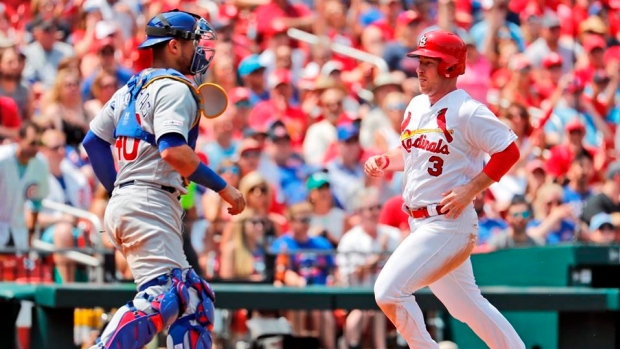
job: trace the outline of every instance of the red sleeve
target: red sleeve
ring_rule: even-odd
[[[487,165],[484,167],[483,172],[492,179],[497,182],[501,179],[515,163],[519,160],[520,156],[520,152],[517,146],[513,141],[507,148],[500,152],[491,155],[491,157]]]
[[[19,114],[18,107],[16,103],[12,98],[6,97],[0,97],[0,125],[9,128],[19,128],[21,124],[21,120]]]

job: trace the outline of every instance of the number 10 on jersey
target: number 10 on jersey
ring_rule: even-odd
[[[121,136],[116,139],[115,146],[117,150],[118,161],[123,161],[130,162],[136,160],[138,153],[140,140],[132,137]]]

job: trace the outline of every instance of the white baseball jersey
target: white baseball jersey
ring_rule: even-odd
[[[0,199],[0,242],[0,246],[5,246],[9,240],[9,233],[12,234],[15,247],[22,248],[28,247],[28,230],[25,221],[25,206],[28,200],[41,200],[47,196],[49,191],[48,184],[49,169],[46,162],[40,154],[30,160],[24,173],[23,177],[19,178],[19,167],[16,156],[17,146],[14,144],[0,146]]]
[[[413,98],[406,109],[401,129],[401,141],[404,159],[404,187],[403,196],[405,204],[412,208],[422,207],[440,203],[443,193],[455,187],[468,183],[483,170],[485,153],[490,154],[505,150],[517,137],[508,126],[503,123],[483,104],[473,99],[464,91],[459,89],[448,94],[431,106],[428,96],[420,95]]]
[[[58,179],[51,174],[48,177],[49,189],[49,193],[46,198],[47,200],[63,204],[67,204],[83,210],[89,210],[92,199],[92,190],[85,175],[74,165],[68,159],[63,159],[60,164],[61,173],[65,186],[64,190]],[[61,217],[62,213],[51,209],[43,209],[41,213],[53,214]]]
[[[161,158],[158,148],[144,141],[122,136],[114,139],[114,131],[129,101],[128,87],[125,86],[119,89],[90,124],[90,130],[102,139],[115,146],[115,152],[118,159],[118,175],[115,185],[133,180],[140,181],[177,188],[182,193],[187,193],[180,174]],[[190,146],[194,145],[198,130],[195,126],[199,116],[196,102],[187,85],[173,79],[161,79],[153,82],[143,89],[138,95],[136,101],[136,115],[143,130],[155,135],[155,140],[167,133],[178,133],[184,136]],[[156,108],[158,113],[153,113]]]
[[[374,238],[367,234],[361,226],[355,226],[344,234],[338,245],[337,249],[338,253],[336,261],[340,273],[346,286],[367,286],[372,287],[376,280],[378,273],[383,265],[378,265],[376,269],[370,274],[361,279],[355,274],[355,270],[366,263],[367,259],[376,253],[394,252],[400,242],[400,230],[396,228],[382,224],[377,224],[377,236]],[[387,255],[382,256],[387,258]]]

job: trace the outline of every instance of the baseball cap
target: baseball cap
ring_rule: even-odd
[[[103,20],[98,22],[97,21],[95,28],[95,35],[96,39],[101,40],[106,38],[116,33],[117,29],[116,25],[112,22],[111,22]]]
[[[406,10],[408,11],[404,11],[399,14],[396,21],[397,25],[408,25],[415,22],[419,22],[421,21],[421,17],[417,11],[413,10]]]
[[[373,85],[371,90],[374,92],[377,89],[386,86],[395,86],[399,88],[402,92],[402,81],[397,81],[397,80],[392,74],[388,73],[380,73],[373,81]]]
[[[608,32],[608,28],[604,21],[598,16],[591,16],[579,24],[579,34],[588,33],[594,33],[602,35],[606,35]]]
[[[230,92],[228,96],[229,97],[229,101],[233,104],[237,103],[241,101],[249,101],[250,95],[249,89],[248,89],[244,87],[234,87]]]
[[[581,121],[579,119],[575,118],[566,125],[565,128],[566,132],[580,131],[585,132],[585,127]]]
[[[52,31],[57,29],[58,25],[56,21],[52,18],[47,18],[40,15],[33,20],[32,24],[32,28],[38,28],[46,32]]]
[[[556,28],[561,26],[561,22],[559,18],[555,15],[553,15],[549,14],[544,17],[542,21],[542,26],[545,28]]]
[[[356,137],[359,137],[359,128],[355,125],[351,123],[346,123],[348,124],[343,124],[338,126],[337,129],[337,137],[338,141],[345,142]]]
[[[242,60],[239,65],[238,70],[239,75],[243,77],[248,75],[260,69],[264,69],[265,68],[260,61],[259,55],[255,54],[251,54]]]
[[[322,171],[320,172],[316,172],[310,175],[306,183],[307,189],[309,191],[320,188],[321,187],[326,184],[329,184],[329,179],[328,174]]]
[[[278,120],[275,120],[270,126],[267,133],[268,137],[272,140],[282,139],[286,138],[290,139],[290,136],[287,130],[285,125],[282,121]]]
[[[597,35],[590,35],[589,37],[585,39],[583,44],[584,50],[588,53],[590,53],[597,48],[604,49],[608,46],[607,45],[605,41],[601,36]]]
[[[576,78],[571,81],[567,84],[566,91],[569,93],[579,93],[583,91],[585,87],[583,83],[580,78]]]
[[[246,152],[254,150],[262,150],[262,147],[258,141],[251,138],[247,138],[243,140],[242,140],[237,150],[238,155],[240,156]]]
[[[321,67],[320,73],[321,75],[328,76],[335,71],[342,71],[344,68],[343,63],[339,61],[332,60],[327,62]]]
[[[515,71],[521,71],[523,70],[531,67],[531,65],[528,59],[527,59],[525,55],[521,54],[517,54],[510,60],[509,65],[510,70]]]
[[[591,218],[589,227],[590,231],[597,230],[595,229],[600,229],[603,225],[608,224],[612,226],[614,226],[612,222],[611,215],[607,213],[598,213]]]
[[[269,75],[267,82],[268,89],[272,89],[282,84],[290,84],[291,82],[291,76],[290,71],[289,71],[285,69],[277,69]]]
[[[545,165],[543,161],[539,159],[535,159],[533,160],[528,162],[525,168],[528,173],[532,173],[537,170],[540,169],[544,171],[545,169]]]
[[[547,69],[552,68],[550,67],[562,66],[563,62],[563,61],[562,57],[557,53],[555,52],[551,52],[545,56],[542,61],[542,66]]]
[[[113,48],[114,50],[115,46],[114,39],[110,37],[103,38],[105,39],[100,40],[96,43],[97,47],[97,51],[102,51],[104,48],[109,47]]]

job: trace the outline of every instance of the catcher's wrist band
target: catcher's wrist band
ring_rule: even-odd
[[[389,166],[390,162],[390,160],[388,156],[386,155],[382,155],[383,159],[385,160],[385,164],[381,167],[381,169],[385,169]]]
[[[196,183],[204,186],[216,192],[223,190],[227,184],[218,174],[213,171],[203,163],[201,162],[196,169],[196,170],[187,178]]]

